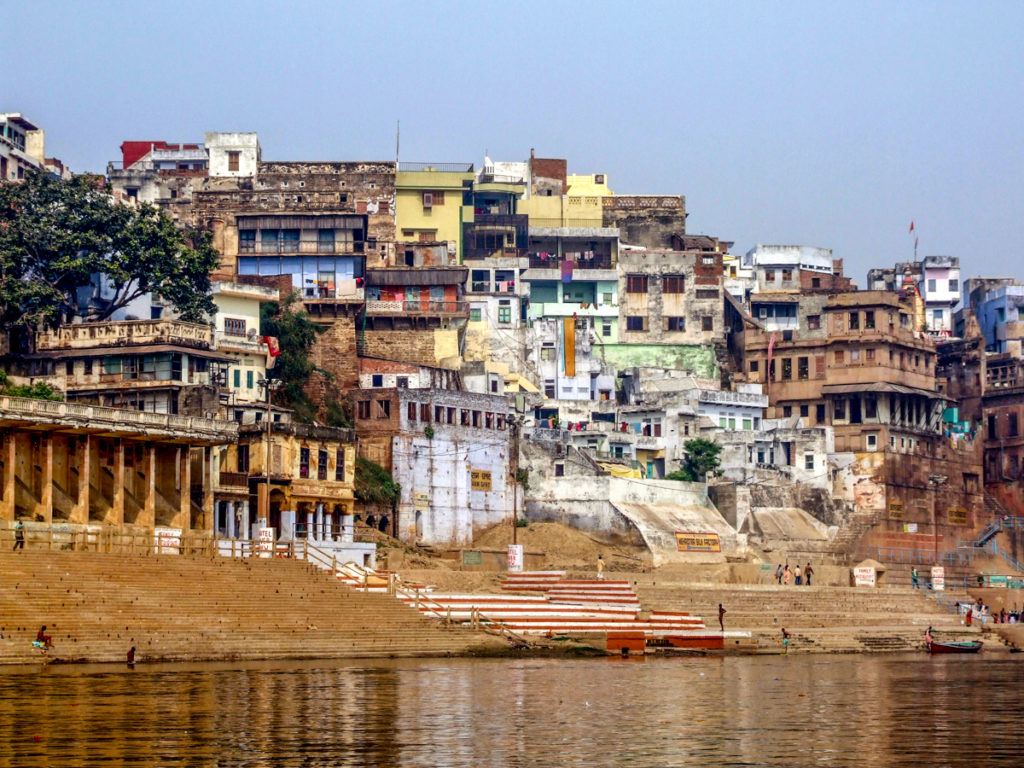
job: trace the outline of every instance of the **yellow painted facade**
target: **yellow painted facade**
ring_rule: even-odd
[[[396,232],[398,241],[448,241],[457,243],[457,250],[461,246],[463,182],[474,180],[473,172],[448,172],[424,170],[420,171],[399,171],[396,176]]]
[[[570,197],[575,195],[604,197],[614,195],[608,186],[606,174],[568,174],[566,182],[567,193]]]
[[[535,196],[518,201],[518,212],[529,216],[530,227],[577,227],[598,228],[602,227],[602,200],[600,196],[587,195]]]

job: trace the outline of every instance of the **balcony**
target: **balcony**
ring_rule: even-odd
[[[529,253],[529,267],[560,271],[563,261],[568,261],[573,264],[574,270],[580,270],[615,269],[610,254],[597,255],[590,259],[559,259],[553,255],[543,258],[540,253],[533,252]]]
[[[374,315],[468,315],[468,303],[464,301],[448,300],[415,300],[395,301],[367,300],[366,305],[367,314]]]
[[[760,394],[719,390],[700,390],[698,398],[700,402],[716,403],[721,404],[762,408],[768,407],[769,399],[767,395]]]
[[[247,256],[256,255],[290,255],[297,254],[328,255],[333,254],[344,255],[361,254],[365,252],[365,242],[360,240],[347,241],[239,241],[239,255]]]
[[[219,471],[219,485],[222,487],[243,488],[248,489],[248,474],[243,472],[235,472]]]
[[[207,349],[212,347],[214,339],[213,329],[208,325],[168,320],[132,320],[86,323],[61,326],[58,330],[41,333],[37,336],[36,345],[38,351],[73,350],[84,350],[102,347],[118,347],[152,345],[160,344]]]

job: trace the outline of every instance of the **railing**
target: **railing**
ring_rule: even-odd
[[[459,314],[468,312],[468,303],[464,301],[426,300],[384,301],[376,300],[367,300],[366,305],[366,311],[371,314],[411,313],[416,314]]]
[[[467,260],[481,260],[491,258],[520,258],[525,256],[527,252],[525,248],[506,247],[488,248],[477,248],[469,246],[464,246],[464,258]]]
[[[884,563],[890,563],[928,565],[934,564],[954,566],[971,566],[973,553],[970,549],[947,551],[941,551],[901,548],[869,547],[865,551],[866,556]]]
[[[427,172],[450,173],[470,173],[474,171],[474,163],[441,163],[419,162],[399,162],[397,171],[402,172]]]
[[[530,224],[531,230],[537,228],[553,229],[566,228],[601,230],[609,229],[604,226],[601,219],[602,209],[599,204],[595,206],[596,212],[596,217],[586,218],[538,218],[530,217]],[[613,232],[618,232],[616,228],[611,228]],[[597,200],[600,198],[592,198]],[[612,235],[604,235],[608,237]]]
[[[161,536],[159,527],[140,532],[128,531],[109,525],[66,523],[27,523],[23,530],[25,548],[55,551],[83,551],[122,554],[159,554],[210,555],[215,553],[214,539],[204,532],[183,531]],[[11,528],[0,529],[0,547],[11,549],[15,540],[15,531]]]
[[[365,241],[335,241],[331,242],[311,241],[257,241],[239,241],[239,255],[290,254],[360,254],[365,252]]]
[[[564,258],[560,259],[556,256],[550,256],[547,258],[542,258],[538,253],[531,253],[529,257],[529,267],[534,268],[560,270],[563,261],[568,261],[573,264],[574,270],[591,270],[602,269],[606,270],[614,268],[610,254],[607,256],[599,256],[589,260],[573,260]]]

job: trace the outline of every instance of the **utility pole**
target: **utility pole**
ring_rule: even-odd
[[[513,501],[512,524],[512,543],[517,545],[517,536],[518,486],[519,450],[519,435],[520,425],[517,417],[513,415],[512,422],[512,434],[513,438],[512,459]]]
[[[269,499],[270,495],[272,442],[272,409],[271,396],[272,392],[279,385],[279,381],[263,378],[258,383],[265,389],[266,397],[266,405],[265,420],[266,424],[265,435],[265,474],[263,484],[259,486],[257,517],[269,522],[270,503]]]

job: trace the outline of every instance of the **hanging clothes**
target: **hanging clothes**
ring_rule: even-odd
[[[574,262],[567,260],[561,262],[561,281],[564,283],[571,283],[573,279],[573,274]]]

